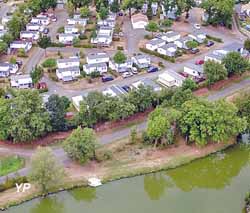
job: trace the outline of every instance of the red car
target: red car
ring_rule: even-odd
[[[194,63],[197,65],[201,65],[204,64],[204,60],[198,60]]]

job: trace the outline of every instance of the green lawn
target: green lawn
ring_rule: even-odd
[[[0,176],[3,176],[16,171],[23,167],[25,163],[25,160],[23,158],[16,156],[3,156],[5,157],[0,157]]]

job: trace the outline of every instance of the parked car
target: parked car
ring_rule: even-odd
[[[51,19],[52,22],[56,22],[57,21],[57,17],[56,16],[52,16]]]
[[[201,25],[197,23],[195,23],[194,26],[195,29],[201,29]]]
[[[180,76],[181,75],[186,78],[190,77],[189,76],[188,74],[184,72],[180,72]]]
[[[46,34],[50,33],[49,32],[49,28],[44,28],[44,29],[43,33]]]
[[[131,72],[124,72],[122,75],[123,78],[127,78],[133,76],[133,73]]]
[[[200,83],[206,80],[204,77],[196,77],[193,79],[196,83]]]
[[[198,60],[194,63],[197,65],[201,65],[204,64],[204,60]]]
[[[102,76],[102,82],[106,82],[114,80],[113,76]]]
[[[21,60],[17,60],[16,63],[20,69],[21,65],[22,67],[23,62]]]
[[[48,88],[46,82],[39,82],[36,87],[38,89],[47,89]]]
[[[214,45],[214,42],[212,41],[208,41],[206,45],[208,47],[210,47]]]
[[[134,74],[138,74],[138,71],[136,67],[132,67],[131,72]]]
[[[152,66],[150,66],[147,71],[149,73],[155,72],[159,71],[158,67]]]
[[[127,85],[122,86],[122,88],[127,92],[131,91],[130,90],[130,87]]]
[[[197,48],[192,48],[190,51],[190,53],[195,54],[201,51]]]

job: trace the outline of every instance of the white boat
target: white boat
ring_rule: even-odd
[[[89,178],[88,181],[88,185],[92,187],[96,187],[102,185],[101,180],[95,177],[91,177],[93,178]]]

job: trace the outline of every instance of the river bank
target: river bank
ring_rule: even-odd
[[[186,145],[182,138],[178,138],[178,143],[164,149],[154,149],[150,146],[145,146],[141,143],[131,144],[128,139],[125,139],[109,144],[103,146],[97,150],[98,161],[92,161],[83,166],[72,162],[65,168],[67,176],[62,184],[56,188],[50,190],[51,194],[59,191],[73,189],[73,188],[87,185],[87,178],[95,176],[101,179],[103,183],[104,183],[120,179],[169,169],[174,168],[189,163],[194,160],[205,157],[211,154],[227,148],[233,144],[234,144],[235,140],[231,140],[228,144],[210,144],[206,147],[200,148],[193,145]],[[42,195],[38,187],[32,185],[31,190],[21,193],[17,193],[15,188],[0,193],[0,209],[5,209],[11,206],[17,205],[29,200],[33,199]],[[111,153],[109,159],[102,159],[105,153]]]

